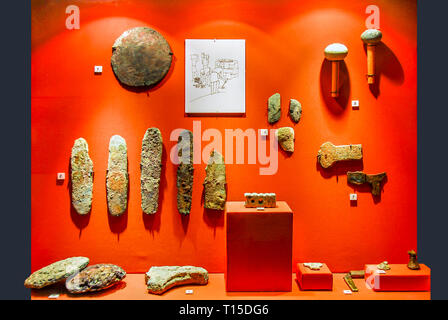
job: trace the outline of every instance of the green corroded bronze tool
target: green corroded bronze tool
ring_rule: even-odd
[[[379,196],[381,192],[381,184],[382,182],[387,176],[385,172],[379,174],[369,175],[362,172],[356,171],[358,172],[347,172],[347,176],[348,182],[353,184],[360,185],[367,183],[371,186],[371,193],[375,196]]]
[[[344,280],[351,290],[351,291],[356,292],[358,292],[359,291],[354,282],[350,274],[351,273],[349,273],[344,276]]]

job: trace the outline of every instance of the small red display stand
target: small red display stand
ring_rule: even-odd
[[[430,268],[423,264],[420,264],[420,270],[410,270],[406,264],[390,264],[391,269],[384,272],[386,273],[381,273],[382,271],[378,269],[376,265],[365,265],[365,278],[367,286],[371,288],[375,291],[430,291],[431,275]]]
[[[244,202],[227,202],[226,209],[227,257],[226,280],[226,291],[292,291],[292,285],[291,277],[292,271],[292,247],[293,213],[286,202],[277,202],[277,208],[266,208],[262,211],[252,208],[245,208]]]
[[[333,286],[333,275],[325,263],[319,270],[312,270],[309,268],[304,266],[303,263],[297,263],[297,279],[299,286],[301,290],[332,290]]]

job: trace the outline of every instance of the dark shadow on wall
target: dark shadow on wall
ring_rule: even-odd
[[[373,96],[377,99],[380,94],[380,89],[381,79],[383,75],[390,80],[396,85],[402,85],[405,77],[403,68],[400,62],[396,56],[390,48],[384,43],[380,42],[376,47],[375,60],[376,67],[375,74],[375,82],[368,86]],[[367,74],[367,57],[366,60],[366,65],[365,69]],[[367,51],[366,45],[364,45],[364,51]]]
[[[171,78],[177,59],[175,55],[173,53],[172,57],[172,61],[169,69],[166,75],[158,82],[150,86],[144,86],[136,87],[127,85],[121,82],[118,78],[113,70],[113,69],[112,65],[110,65],[113,73],[115,77],[118,82],[124,89],[137,93],[142,93],[146,92],[148,97],[149,96],[151,92],[158,90],[161,87]]]
[[[92,206],[90,212],[85,215],[80,215],[75,209],[72,204],[72,192],[71,171],[71,160],[69,157],[68,173],[68,177],[66,177],[67,181],[68,179],[67,188],[69,195],[70,201],[69,205],[70,215],[71,219],[75,226],[79,229],[79,233],[78,238],[80,239],[82,235],[82,231],[87,227],[89,223],[92,210]],[[93,182],[94,180],[94,173],[93,175]],[[56,183],[58,184],[58,180]]]
[[[332,67],[332,62],[324,58],[321,68],[320,74],[320,78],[321,96],[324,101],[326,108],[336,117],[342,116],[342,114],[346,111],[349,100],[351,87],[349,73],[345,61],[340,61],[339,81],[340,87],[339,92],[339,96],[334,99],[331,95]]]

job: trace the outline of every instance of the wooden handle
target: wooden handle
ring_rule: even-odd
[[[332,61],[332,82],[331,93],[332,97],[338,97],[339,95],[339,61]]]
[[[374,45],[367,45],[367,69],[368,67],[367,76],[368,84],[373,84],[375,81],[375,50],[376,46]]]

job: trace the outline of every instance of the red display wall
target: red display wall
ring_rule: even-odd
[[[390,264],[407,262],[407,250],[417,247],[416,175],[417,161],[417,64],[416,1],[340,1],[324,0],[302,1],[289,0],[161,1],[154,0],[102,1],[32,1],[32,270],[59,259],[80,255],[89,257],[92,263],[108,262],[118,264],[130,272],[146,272],[151,265],[201,265],[211,272],[223,272],[225,267],[225,216],[202,209],[201,199],[205,170],[205,163],[195,165],[192,211],[189,218],[181,218],[176,207],[176,167],[168,157],[175,142],[170,140],[170,133],[177,128],[192,129],[193,120],[200,120],[202,129],[215,128],[224,133],[225,129],[272,128],[291,126],[295,128],[295,152],[289,156],[283,152],[279,152],[279,169],[276,175],[259,175],[260,164],[233,164],[227,166],[228,200],[243,200],[244,192],[276,192],[278,199],[286,201],[294,212],[293,263],[311,261],[326,262],[332,271],[362,269],[364,264],[388,260]],[[246,39],[246,114],[242,117],[208,117],[186,116],[184,112],[184,42],[186,38],[229,38]],[[148,26],[156,29],[168,40],[174,54],[173,64],[168,75],[162,83],[147,92],[130,91],[120,86],[110,66],[111,46],[120,33],[137,26]],[[145,216],[140,207],[140,159],[141,141],[146,129],[153,126],[160,128],[164,141],[164,149],[159,212],[154,216]],[[107,211],[105,182],[109,139],[114,133],[125,137],[128,148],[130,190],[127,214],[119,218],[109,217]],[[74,139],[84,137],[88,143],[95,170],[92,212],[86,217],[78,216],[71,208],[68,183],[70,154]],[[380,10],[380,27],[383,33],[383,43],[377,49],[377,84],[369,88],[366,79],[366,53],[359,35],[365,30],[366,7],[374,3]],[[362,143],[364,152],[363,163],[338,166],[328,170],[322,170],[315,159],[320,146],[325,141],[341,144]],[[323,49],[332,42],[342,42],[350,49],[341,74],[344,83],[340,99],[330,98],[330,65],[324,61]],[[368,187],[353,187],[347,183],[345,171],[361,169],[368,173],[388,172],[381,199],[372,198]],[[272,127],[267,122],[267,98],[275,92],[282,94],[282,119]],[[80,29],[67,30],[65,9],[70,3],[80,7]],[[289,98],[297,98],[303,105],[303,119],[295,126],[287,116]],[[65,172],[67,178],[62,184],[56,181],[57,172]],[[357,206],[350,203],[349,193],[358,192]],[[103,65],[103,74],[94,76],[93,65]],[[360,101],[360,110],[351,110],[351,99]]]

